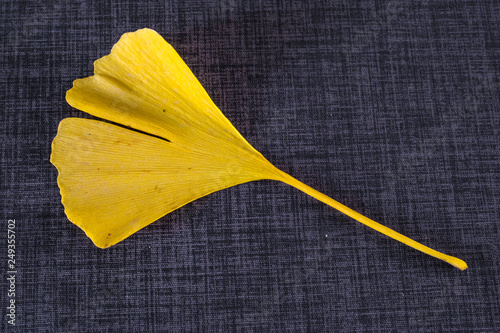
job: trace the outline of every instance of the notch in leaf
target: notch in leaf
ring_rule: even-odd
[[[58,181],[66,214],[70,220],[81,228],[98,247],[105,248],[117,243],[168,213],[196,199],[216,191],[246,182],[265,179],[281,181],[298,189],[370,227],[409,246],[449,263],[462,270],[468,268],[464,261],[433,250],[394,231],[356,212],[295,179],[275,167],[247,142],[216,106],[187,66],[173,48],[154,30],[142,29],[135,32],[124,34],[109,54],[94,63],[94,76],[76,80],[66,96],[68,103],[74,107],[122,126],[94,120],[71,118],[62,120],[52,146],[51,161],[59,171]]]

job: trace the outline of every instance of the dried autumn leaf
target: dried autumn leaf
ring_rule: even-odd
[[[409,246],[449,263],[457,268],[466,269],[467,265],[462,260],[435,251],[367,218],[297,180],[276,168],[248,143],[214,104],[204,89],[174,49],[155,30],[143,29],[132,33],[124,34],[109,54],[95,62],[94,76],[77,80],[65,96],[70,105],[93,115],[130,128],[130,129],[100,121],[75,118],[68,118],[61,121],[57,135],[53,142],[51,160],[59,172],[58,181],[66,214],[70,220],[84,230],[98,247],[105,248],[113,245],[170,212],[198,198],[219,190],[250,181],[265,179],[281,181],[295,187],[366,225]]]

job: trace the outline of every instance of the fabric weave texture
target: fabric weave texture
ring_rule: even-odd
[[[500,81],[500,2],[493,0],[459,1],[264,1],[47,1],[3,0],[0,4],[0,206],[0,256],[2,271],[0,282],[1,332],[500,332]],[[57,171],[50,163],[51,142],[63,117],[93,117],[70,107],[63,98],[75,79],[93,75],[93,61],[109,53],[121,34],[146,27],[155,29],[177,50],[223,113],[256,149],[283,171],[365,215],[430,247],[465,260],[470,268],[462,272],[377,233],[285,184],[269,181],[252,182],[214,193],[176,210],[110,249],[100,250],[65,216],[57,184]],[[8,325],[7,236],[8,220],[16,220],[16,326]]]

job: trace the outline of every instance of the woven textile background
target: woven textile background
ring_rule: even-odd
[[[101,1],[0,1],[0,180],[1,184],[0,249],[0,332],[281,332],[500,332],[500,81],[500,2],[495,0],[391,1],[368,0],[322,1],[184,1],[146,2],[127,0]],[[157,30],[177,50],[224,113],[249,142],[279,168],[346,205],[422,243],[465,260],[470,268],[463,272],[379,234],[285,184],[268,181],[252,182],[217,192],[182,207],[108,250],[97,249],[81,230],[66,219],[57,184],[57,170],[48,161],[59,121],[67,117],[91,117],[67,105],[65,95],[73,80],[93,74],[93,61],[106,54],[123,33],[145,27]],[[15,220],[15,285],[8,281],[8,220]],[[15,299],[15,327],[8,323],[9,300]],[[16,296],[7,296],[12,285]]]

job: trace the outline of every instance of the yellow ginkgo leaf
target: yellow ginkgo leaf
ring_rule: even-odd
[[[250,181],[265,179],[281,181],[295,187],[366,225],[409,246],[449,263],[462,270],[467,268],[466,263],[460,259],[440,253],[410,239],[358,213],[304,184],[276,168],[248,143],[214,104],[204,89],[174,49],[155,30],[143,29],[122,36],[109,55],[95,61],[95,76],[77,80],[66,96],[68,103],[81,110],[116,123],[120,126],[101,121],[75,118],[64,119],[53,142],[51,160],[59,172],[58,181],[66,214],[70,220],[84,230],[98,247],[105,248],[113,245],[170,212],[198,198],[219,190]]]

